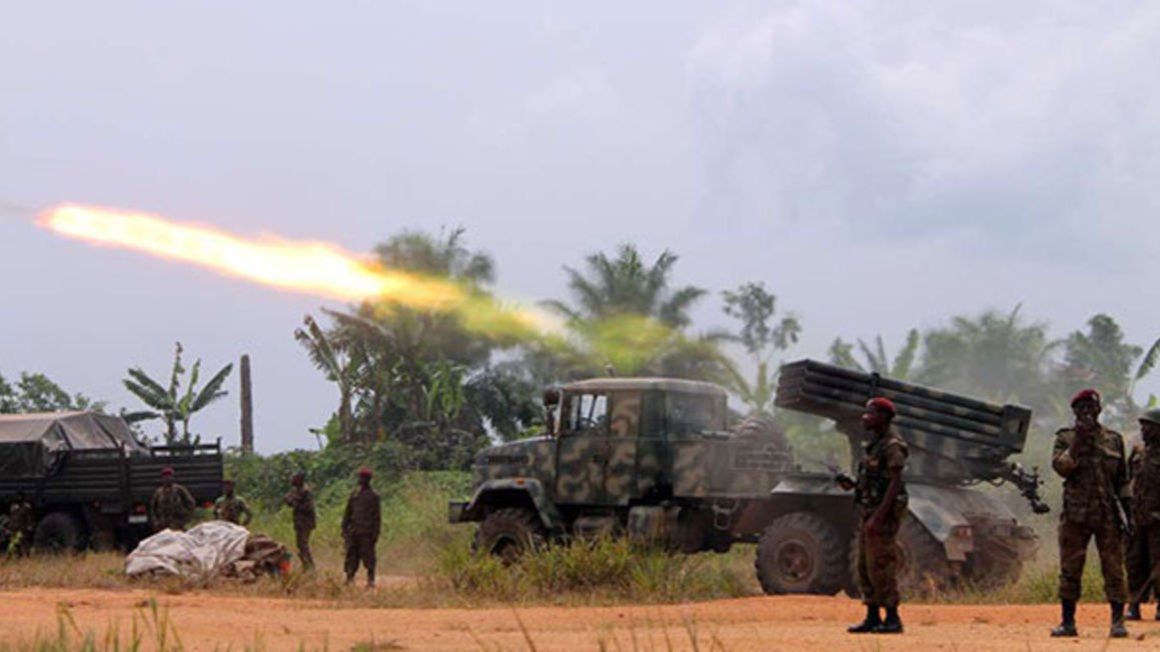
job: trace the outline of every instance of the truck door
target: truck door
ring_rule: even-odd
[[[614,391],[611,396],[610,424],[608,442],[609,455],[604,472],[604,492],[609,504],[626,505],[629,500],[638,496],[638,471],[637,467],[638,441],[641,429],[642,399],[642,392],[638,390]]]
[[[609,396],[602,392],[566,394],[563,398],[560,433],[557,444],[557,466],[555,496],[557,502],[569,504],[602,504],[606,501],[605,482],[605,469],[612,451],[609,439]]]

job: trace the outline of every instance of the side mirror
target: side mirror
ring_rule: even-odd
[[[560,390],[557,388],[548,388],[543,391],[542,398],[543,405],[547,408],[551,408],[559,404],[560,400]]]

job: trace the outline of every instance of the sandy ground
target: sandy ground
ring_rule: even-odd
[[[671,650],[1055,650],[1160,649],[1160,622],[1131,623],[1132,639],[1110,642],[1105,638],[1107,612],[1103,605],[1082,605],[1080,614],[1081,640],[1058,641],[1046,635],[1058,615],[1055,605],[1009,606],[904,606],[907,634],[894,637],[847,635],[843,628],[862,614],[859,605],[845,598],[765,597],[659,607],[523,607],[516,609],[413,610],[340,608],[332,604],[297,600],[250,599],[201,593],[157,595],[142,591],[50,590],[0,591],[0,640],[10,643],[56,632],[60,606],[65,604],[80,628],[102,634],[115,625],[125,638],[135,616],[143,623],[143,607],[153,596],[167,609],[186,649],[348,650],[357,644],[375,642],[378,650],[526,650],[549,651],[610,650],[666,651]]]

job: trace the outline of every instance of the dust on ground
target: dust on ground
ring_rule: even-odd
[[[168,615],[186,649],[348,650],[357,645],[376,650],[534,650],[539,651],[628,650],[644,651],[694,650],[761,651],[774,650],[1049,650],[1160,649],[1160,622],[1130,623],[1133,639],[1110,642],[1106,638],[1108,613],[1106,605],[1081,605],[1079,620],[1082,637],[1078,640],[1052,640],[1046,635],[1058,616],[1056,605],[903,605],[907,634],[892,637],[845,634],[844,627],[862,616],[862,606],[849,599],[806,596],[760,597],[681,605],[597,607],[521,607],[517,609],[383,609],[343,608],[340,603],[288,599],[248,598],[202,592],[168,595],[142,590],[128,591],[25,589],[0,592],[0,638],[6,643],[32,640],[37,634],[54,636],[64,608],[80,630],[103,636],[113,626],[123,635],[131,630],[134,617],[145,624],[151,599]]]

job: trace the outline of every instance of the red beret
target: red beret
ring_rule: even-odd
[[[371,478],[373,474],[371,469],[367,467],[361,467],[357,473],[359,477]]]
[[[866,409],[874,408],[890,414],[892,416],[896,415],[896,407],[890,399],[883,397],[876,397],[869,400],[866,404]]]
[[[166,467],[161,470],[160,475],[163,477],[170,476],[174,476],[174,471],[172,467]]]
[[[1070,404],[1073,408],[1078,403],[1085,400],[1091,400],[1098,404],[1101,404],[1101,396],[1097,389],[1087,388],[1076,393],[1071,400]]]

